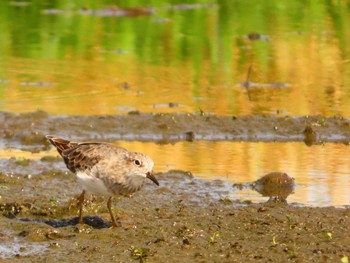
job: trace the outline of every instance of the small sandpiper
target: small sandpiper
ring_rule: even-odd
[[[123,148],[112,144],[97,142],[84,142],[80,143],[74,142],[49,135],[45,136],[57,150],[63,159],[68,169],[72,172],[76,174],[78,181],[82,186],[83,190],[81,194],[78,198],[79,202],[79,223],[83,223],[82,211],[84,198],[86,192],[98,195],[108,196],[107,207],[111,217],[113,227],[118,226],[111,208],[112,197],[116,195],[129,195],[141,189],[145,182],[145,179],[148,178],[153,181],[156,185],[160,185],[152,173],[154,162],[150,157],[142,153],[135,152],[131,152]]]

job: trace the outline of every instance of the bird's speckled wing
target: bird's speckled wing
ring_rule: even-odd
[[[68,169],[74,173],[78,171],[87,171],[93,169],[91,168],[111,154],[117,151],[127,152],[124,148],[118,147],[111,144],[101,143],[96,142],[77,143],[51,136],[47,136],[52,145],[54,145],[59,153],[63,159]]]
[[[86,171],[91,170],[93,166],[94,166],[105,157],[100,153],[104,153],[96,150],[99,148],[106,146],[98,143],[83,143],[71,148],[69,148],[62,151],[61,155],[66,165],[69,170],[75,173],[78,171]]]

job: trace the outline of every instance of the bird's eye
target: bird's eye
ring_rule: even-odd
[[[141,162],[140,161],[136,159],[135,161],[134,159],[134,164],[138,166],[142,165],[141,164]]]

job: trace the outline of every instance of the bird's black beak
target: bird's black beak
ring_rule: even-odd
[[[153,181],[157,186],[159,186],[159,182],[157,180],[151,172],[148,172],[146,175],[146,177]]]

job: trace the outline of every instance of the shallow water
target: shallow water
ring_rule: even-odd
[[[172,169],[177,169],[191,172],[195,177],[212,180],[217,179],[233,183],[253,182],[268,173],[276,171],[284,172],[295,179],[297,186],[293,194],[288,197],[287,202],[310,206],[344,206],[350,204],[350,195],[348,189],[350,185],[350,168],[347,155],[348,146],[341,144],[328,144],[309,147],[302,143],[268,143],[246,142],[214,142],[196,141],[194,142],[179,142],[175,144],[157,144],[150,142],[117,142],[116,144],[130,150],[143,152],[151,156],[155,162],[155,172],[165,172]],[[58,156],[55,150],[34,153],[13,149],[1,149],[0,154],[0,159],[15,157],[20,160],[25,159],[38,160],[44,156]],[[268,197],[263,197],[258,193],[252,190],[245,189],[241,191],[232,188],[228,196],[217,196],[216,199],[227,198],[235,200],[259,202],[266,201]],[[4,167],[4,172],[25,172],[29,174],[41,173],[46,164],[39,164],[40,170],[33,171],[30,165],[26,166],[19,165],[17,170],[8,170]],[[62,161],[51,163],[50,168],[67,171]]]
[[[146,112],[211,112],[222,115],[256,114],[260,113],[297,115],[314,114],[350,116],[350,97],[348,91],[350,65],[348,61],[350,36],[346,26],[350,23],[349,9],[345,1],[316,2],[295,1],[282,3],[276,0],[267,2],[255,1],[203,1],[199,4],[184,4],[180,0],[169,3],[162,1],[152,1],[152,6],[146,1],[123,1],[123,6],[119,7],[107,0],[66,3],[30,2],[23,6],[9,0],[0,2],[0,33],[2,53],[0,63],[0,111],[25,112],[40,109],[53,114],[103,114],[124,113],[131,110],[138,110]],[[132,14],[110,15],[113,11],[135,6],[143,7],[152,12]],[[18,17],[17,23],[12,23],[14,17]],[[246,78],[251,65],[251,75]],[[241,85],[248,80],[249,85]]]
[[[127,142],[120,142],[119,145],[132,150],[145,152],[154,158],[156,165],[155,169],[163,171],[171,169],[179,169],[192,172],[197,177],[208,179],[217,179],[237,183],[255,181],[265,174],[276,171],[285,172],[296,180],[297,187],[294,194],[288,197],[288,201],[314,206],[325,206],[334,205],[338,206],[350,204],[350,195],[348,190],[350,186],[350,166],[348,162],[348,146],[340,144],[328,144],[309,147],[302,143],[278,143],[234,142],[200,142],[180,142],[173,145],[159,145],[151,143]],[[230,194],[229,198],[236,199],[251,200],[255,202],[266,200],[266,197],[262,197],[256,192],[249,190],[235,191]]]

